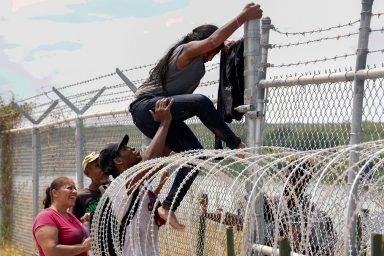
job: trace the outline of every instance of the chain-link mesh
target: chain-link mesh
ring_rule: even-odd
[[[235,229],[235,254],[250,255],[251,251],[257,251],[257,245],[253,241],[262,241],[265,247],[278,250],[278,241],[283,237],[287,237],[294,252],[304,255],[345,255],[350,236],[357,240],[357,255],[370,255],[370,233],[383,231],[383,165],[384,141],[377,141],[353,147],[345,146],[313,151],[296,151],[273,147],[264,147],[260,149],[264,155],[253,155],[254,150],[249,149],[244,151],[208,150],[177,154],[166,158],[147,161],[133,167],[119,176],[109,187],[99,203],[92,226],[92,252],[96,255],[102,255],[112,249],[120,256],[132,251],[139,255],[194,255],[198,252],[202,255],[226,255],[225,225],[232,225]],[[176,212],[178,219],[187,227],[181,231],[175,231],[167,224],[159,228],[156,224],[156,207],[148,208],[146,194],[158,187],[164,172],[169,172],[170,176],[158,195],[154,197],[156,202],[162,202],[169,191],[175,176],[181,166],[190,166],[190,175],[180,183],[180,190],[193,173],[199,172],[187,194]],[[129,193],[126,186],[135,176],[144,170],[148,170],[146,182],[138,189],[138,196]],[[351,151],[360,151],[360,159],[354,166],[348,166]],[[255,208],[261,197],[264,213],[258,216]],[[353,170],[356,176],[352,185],[348,183],[347,178]],[[107,237],[112,237],[111,246],[107,249],[101,241],[107,242]],[[265,234],[261,237],[258,226],[262,226]],[[208,199],[201,202],[202,194]],[[352,201],[356,202],[356,206],[351,208]],[[348,212],[352,212],[351,219],[348,218]],[[128,213],[128,219],[122,217]],[[138,206],[129,208],[130,204]],[[355,220],[354,224],[349,220]]]
[[[286,87],[286,86],[268,88],[264,137],[264,145],[283,147],[299,150],[307,150],[318,149],[348,144],[349,140],[352,106],[353,82],[337,82],[324,84]],[[46,125],[38,130],[41,154],[39,154],[39,204],[43,200],[45,187],[57,176],[64,175],[76,179],[76,143],[75,139],[76,127],[75,120]],[[32,199],[31,169],[32,155],[32,129],[25,129],[14,133],[14,156],[13,160],[14,180],[14,199],[17,203],[13,206],[14,218],[12,228],[12,241],[22,241],[24,248],[33,248],[33,238],[25,232],[25,227],[31,225]],[[93,115],[83,117],[83,134],[82,141],[83,157],[93,151],[99,151],[106,143],[119,141],[124,133],[130,134],[130,145],[137,148],[142,148],[143,136],[133,123],[131,117],[127,111],[121,111],[116,114],[102,115]],[[374,80],[366,80],[364,99],[363,124],[363,132],[362,141],[369,141],[383,138],[383,113],[382,98],[384,94],[382,87],[383,78]],[[205,237],[218,242],[214,244],[204,242],[204,248],[208,255],[216,250],[217,246],[225,248],[225,229],[221,228],[219,233],[215,224],[207,221]],[[205,148],[214,148],[214,135],[196,118],[192,118],[186,121]],[[169,229],[160,229],[159,236],[159,244],[165,243],[174,248],[174,253],[180,253],[182,249],[175,244],[190,238],[181,236]],[[199,215],[189,216],[188,210],[183,210],[183,205],[191,203],[192,197],[187,195],[181,206],[179,213],[182,220],[187,218],[194,231],[188,231],[193,240],[198,239],[198,230],[200,219]],[[232,121],[230,127],[245,141],[247,133],[245,121]],[[339,195],[335,191],[337,198],[332,209],[345,210],[345,204],[337,206],[341,202],[340,197],[344,196],[344,192]],[[216,202],[221,201],[213,196],[209,196],[209,210],[220,207]],[[277,177],[271,178],[275,183],[266,183],[266,188],[278,184],[283,184],[285,179]],[[245,234],[240,230],[235,229],[235,241],[241,240]],[[342,224],[335,222],[334,227],[338,234]],[[165,239],[169,233],[176,238],[173,240]],[[198,250],[188,245],[188,253]],[[226,173],[231,177],[237,176],[231,170]],[[236,251],[241,251],[241,243],[237,243]],[[89,179],[84,178],[85,187],[90,183]],[[164,248],[160,246],[158,251],[163,252]],[[236,207],[229,210],[236,213]],[[335,247],[342,248],[342,242]],[[212,185],[219,181],[211,180]],[[210,191],[202,191],[211,195]],[[193,186],[190,191],[195,191]],[[226,193],[224,188],[221,193]],[[188,214],[188,218],[183,215]]]
[[[363,126],[362,128],[363,132],[362,137],[362,141],[369,141],[376,140],[384,138],[384,105],[382,104],[384,101],[384,79],[381,78],[376,80],[367,80],[365,86],[364,98],[363,103],[364,103],[363,114]]]
[[[308,86],[280,87],[268,89],[268,99],[264,135],[264,145],[269,145],[285,147],[304,150],[316,149],[348,144],[349,138],[351,118],[352,90],[352,82],[345,82],[347,83],[323,84]]]
[[[263,156],[257,156],[245,151],[245,159],[239,159],[234,152],[226,151],[208,151],[203,153],[213,157],[203,160],[192,154],[180,154],[161,160],[155,160],[135,167],[129,174],[135,173],[139,168],[159,166],[163,162],[162,170],[170,172],[171,176],[158,197],[161,202],[169,190],[178,167],[189,162],[194,162],[199,174],[177,211],[178,218],[188,226],[184,232],[175,231],[166,225],[155,234],[156,227],[151,222],[147,223],[148,242],[163,255],[222,255],[226,253],[225,224],[202,217],[199,213],[199,198],[202,193],[208,197],[207,212],[215,212],[217,208],[222,208],[221,215],[232,214],[230,219],[235,222],[235,252],[249,254],[253,249],[253,241],[259,241],[276,250],[278,240],[282,235],[290,237],[291,247],[297,252],[313,255],[340,255],[345,249],[345,242],[352,238],[359,247],[354,249],[369,256],[369,235],[373,232],[382,232],[382,156],[381,152],[374,160],[366,160],[381,150],[382,143],[368,144],[362,148],[361,159],[354,167],[365,172],[357,186],[358,197],[349,197],[351,189],[346,182],[347,174],[353,166],[348,169],[350,148],[320,149],[349,144],[352,114],[353,82],[344,82],[275,87],[268,88],[263,138]],[[37,120],[56,99],[59,103],[42,123],[46,125],[38,130],[39,204],[43,200],[45,187],[57,176],[65,175],[76,180],[76,152],[82,152],[82,157],[93,151],[99,151],[106,143],[119,141],[124,133],[130,135],[130,147],[143,148],[143,136],[135,126],[126,110],[133,99],[133,93],[114,71],[87,80],[65,85],[55,85],[56,89],[80,110],[101,90],[105,90],[86,112],[94,115],[80,117],[83,122],[81,142],[76,141],[76,123],[74,111],[60,99],[53,89],[17,102],[19,104],[27,103],[31,117]],[[325,69],[325,73],[331,75],[333,69],[344,65],[351,66],[351,61],[356,55],[355,51],[340,52],[357,34],[357,18],[353,21],[339,25],[299,32],[285,32],[275,28],[273,32],[281,36],[281,40],[271,46],[268,75],[281,78],[290,76],[304,66],[313,68],[313,75]],[[34,247],[32,237],[25,227],[31,227],[32,197],[31,167],[32,163],[32,130],[27,128],[31,123],[25,119],[19,126],[22,130],[14,131],[13,180],[13,204],[12,240],[24,247],[29,255]],[[362,141],[384,140],[383,113],[383,79],[366,79],[363,106]],[[305,198],[299,207],[291,207],[298,202],[284,195],[295,190],[289,183],[289,171],[294,174],[296,164],[308,161],[311,165],[308,169],[311,175]],[[125,236],[101,229],[91,235],[95,237],[115,236],[114,245],[121,252],[124,247],[124,238],[128,237],[133,244],[143,235],[139,230],[141,218],[135,223]],[[219,63],[206,65],[206,76],[195,92],[210,96],[217,91]],[[205,148],[212,149],[214,145],[214,135],[196,118],[190,118],[187,123]],[[150,64],[121,70],[137,88],[142,82],[154,64]],[[109,191],[112,201],[102,199],[101,204],[112,205],[121,191],[125,193],[122,186],[127,174],[112,184]],[[228,125],[246,142],[247,130],[244,119]],[[359,201],[352,215],[358,224],[346,223],[348,204],[352,198]],[[316,46],[320,49],[326,49],[328,54],[324,57],[312,49],[314,44],[339,42],[339,47]],[[371,30],[371,35],[378,36],[382,32],[379,13],[371,16],[378,19]],[[377,46],[367,50],[372,63],[377,64],[375,57],[384,52]],[[298,60],[296,51],[290,55],[279,50],[301,47],[304,59]],[[99,215],[100,223],[111,223],[117,227],[111,214]],[[136,202],[142,210],[148,198],[144,189]],[[362,235],[357,237],[345,237],[345,226]],[[287,43],[286,37],[306,35],[306,39],[297,39]],[[159,183],[160,176],[156,175],[148,182],[154,186]],[[253,210],[263,202],[263,215]],[[274,55],[284,57],[283,63],[275,63]],[[126,201],[117,204],[118,209],[127,205]],[[330,31],[334,32],[323,37],[318,34]],[[96,254],[100,252],[96,247],[102,245],[93,243]],[[319,150],[304,153],[295,150]],[[85,178],[85,187],[91,181]],[[341,33],[339,29],[352,29]],[[264,237],[259,233],[262,226]],[[94,113],[104,113],[109,111],[109,115]]]

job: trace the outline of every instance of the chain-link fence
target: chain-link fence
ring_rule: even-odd
[[[326,148],[348,144],[351,130],[352,82],[327,83],[311,85],[269,88],[264,135],[264,145],[292,148],[298,150],[310,150]],[[42,208],[42,201],[45,189],[53,179],[59,175],[66,175],[76,180],[76,121],[72,121],[40,127],[37,134],[40,141],[38,159],[39,163],[38,204],[38,209]],[[26,232],[26,227],[30,227],[33,220],[32,214],[33,210],[33,185],[31,181],[32,147],[32,129],[25,129],[20,131],[14,130],[14,151],[13,160],[14,182],[12,194],[15,202],[13,206],[12,240],[26,248],[33,248],[33,241],[30,232]],[[82,151],[84,156],[92,151],[99,151],[106,143],[119,141],[124,133],[130,134],[130,145],[137,148],[141,148],[143,139],[142,135],[134,125],[128,112],[121,112],[113,113],[84,116],[83,121]],[[363,141],[370,141],[384,138],[382,101],[383,89],[383,79],[366,80],[366,92],[364,96]],[[196,118],[187,122],[202,143],[207,148],[214,148],[214,137]],[[221,246],[225,245],[225,234],[222,229],[218,235],[212,224],[207,224],[206,239],[219,239]],[[231,123],[235,133],[245,138],[246,134],[246,126],[244,121]],[[163,230],[159,236],[160,244],[167,244],[168,251],[172,248],[182,250],[177,246],[171,246],[172,242],[178,244],[179,239],[163,241]],[[332,207],[323,205],[325,208],[336,209],[334,204],[347,192],[343,190],[342,195],[336,195],[331,203]],[[208,242],[204,245],[206,252],[214,252],[218,248]],[[197,231],[199,220],[197,215],[192,219],[187,220]],[[244,234],[239,231],[235,231],[236,240],[242,241]],[[215,199],[211,192],[210,202],[217,202],[222,199]],[[341,229],[343,220],[338,220],[339,224],[334,228]],[[89,185],[89,179],[84,179],[84,186]],[[265,189],[269,189],[272,185],[266,182]],[[188,198],[183,205],[192,204]],[[317,204],[324,204],[319,197]],[[237,251],[242,250],[239,242]],[[210,184],[221,181],[213,180]],[[189,252],[197,249],[189,248]],[[339,185],[333,183],[330,187]],[[343,232],[338,229],[338,235]],[[277,183],[284,182],[284,178]],[[331,173],[326,175],[333,177]],[[235,212],[237,208],[230,210]],[[345,166],[349,165],[344,161]]]
[[[264,212],[271,211],[269,217],[276,217],[274,226],[268,228],[264,220],[258,219],[250,213],[243,212],[244,223],[253,223],[244,230],[240,228],[235,229],[236,252],[253,250],[250,245],[265,238],[251,236],[261,232],[272,239],[263,241],[276,250],[279,233],[290,234],[292,249],[305,254],[314,249],[308,247],[314,233],[324,233],[324,227],[319,221],[325,218],[322,213],[327,213],[337,237],[334,247],[337,252],[345,252],[346,231],[342,229],[349,219],[360,219],[348,227],[356,233],[364,228],[364,236],[354,237],[354,250],[368,252],[369,234],[374,231],[381,232],[383,228],[379,225],[382,203],[377,195],[382,195],[380,188],[382,177],[381,154],[369,170],[376,170],[372,175],[363,177],[365,183],[374,185],[372,189],[358,184],[357,199],[371,202],[372,210],[360,204],[348,215],[348,202],[355,197],[347,198],[353,179],[346,182],[350,166],[364,165],[363,161],[371,154],[381,151],[377,144],[368,144],[359,159],[349,163],[348,150],[344,152],[341,148],[325,151],[321,149],[351,144],[351,137],[364,142],[384,139],[384,77],[384,67],[360,68],[343,72],[339,69],[295,74],[293,68],[329,62],[359,56],[361,52],[341,54],[301,61],[290,61],[280,64],[272,64],[267,58],[268,52],[289,48],[312,45],[316,43],[351,38],[358,34],[357,30],[346,33],[279,44],[270,44],[265,31],[274,32],[285,37],[316,35],[337,29],[352,28],[361,21],[357,20],[343,25],[303,32],[283,32],[271,25],[262,26],[261,44],[254,50],[259,50],[262,61],[255,71],[259,79],[256,84],[249,85],[262,97],[250,103],[249,111],[243,120],[231,122],[230,127],[245,141],[254,122],[261,140],[265,157],[263,165],[270,163],[274,171],[268,172],[264,166],[263,181],[259,192],[247,198],[248,191],[239,188],[234,194],[226,193],[229,184],[238,184],[237,177],[244,184],[243,178],[237,175],[244,169],[251,170],[244,165],[219,167],[214,163],[204,163],[211,168],[210,173],[225,173],[218,176],[199,176],[190,193],[183,202],[179,212],[180,218],[188,223],[189,229],[182,235],[166,228],[159,231],[160,254],[178,255],[198,253],[203,246],[205,254],[225,253],[225,236],[223,226],[214,222],[202,221],[198,214],[197,193],[207,194],[210,202],[207,209],[214,211],[213,205],[232,213],[250,206],[250,198],[264,198]],[[10,131],[13,135],[13,190],[9,193],[13,196],[11,235],[11,240],[25,249],[27,256],[34,253],[31,229],[34,216],[41,207],[45,189],[55,176],[64,175],[77,180],[79,187],[89,185],[89,179],[84,179],[80,168],[82,157],[93,151],[99,151],[106,143],[119,141],[123,134],[129,134],[131,147],[142,148],[145,139],[134,125],[127,108],[133,97],[132,92],[115,72],[80,82],[57,87],[47,92],[16,102],[18,104],[28,103],[30,109],[20,126]],[[290,210],[282,189],[288,180],[287,176],[281,175],[283,167],[277,160],[266,156],[275,154],[279,147],[300,151],[318,150],[311,153],[316,163],[312,168],[311,186],[308,190],[310,198],[322,211],[313,210],[313,204],[303,206],[301,210],[306,209],[306,217]],[[202,81],[197,91],[210,97],[217,88],[218,62],[205,66],[209,77]],[[214,137],[196,118],[186,121],[206,149],[214,148]],[[130,78],[134,86],[139,86],[153,64],[121,70],[122,74]],[[361,96],[360,130],[354,131],[357,95]],[[365,45],[366,56],[381,54],[383,49],[368,50]],[[382,30],[368,25],[363,27],[370,33],[382,32]],[[205,226],[205,244],[201,239],[199,231],[203,222]],[[194,243],[178,246],[176,245],[189,240],[202,242],[198,247]],[[304,236],[296,232],[304,227],[308,231]],[[381,13],[373,14],[369,13],[370,17],[379,19]],[[47,115],[43,114],[51,104],[53,109]],[[291,150],[285,150],[280,157],[290,155]],[[356,89],[356,80],[362,80],[363,84]],[[256,232],[254,223],[264,228]],[[218,151],[214,154],[231,154],[226,151]],[[271,75],[271,79],[264,79],[267,71]],[[340,158],[331,154],[335,150],[339,153]],[[284,73],[284,69],[291,70],[292,75]],[[232,204],[221,206],[223,200]],[[206,190],[201,189],[201,184],[206,184]],[[167,161],[179,160],[171,157]],[[340,216],[335,213],[346,211]],[[214,172],[215,165],[220,171]],[[169,234],[174,239],[167,239]],[[271,197],[263,196],[264,192]]]
[[[289,238],[291,250],[299,255],[348,255],[349,251],[345,249],[345,243],[356,246],[356,255],[370,255],[370,237],[372,233],[382,232],[383,226],[383,141],[376,141],[352,147],[344,146],[312,151],[297,151],[274,147],[264,147],[259,149],[266,154],[256,156],[253,152],[258,149],[249,149],[241,151],[209,150],[177,154],[166,158],[147,161],[136,166],[119,176],[107,190],[99,203],[92,226],[92,252],[96,255],[108,254],[112,247],[106,248],[101,241],[107,237],[111,237],[111,242],[118,255],[127,255],[133,251],[138,255],[218,255],[227,255],[226,225],[233,226],[234,232],[234,251],[236,255],[251,255],[252,251],[266,255],[278,255],[279,241],[283,238]],[[146,195],[157,187],[164,172],[169,172],[170,176],[158,195],[154,195],[156,202],[163,201],[168,192],[180,167],[186,165],[198,174],[187,194],[176,212],[180,221],[187,226],[183,231],[174,230],[167,225],[159,228],[154,220],[156,208],[148,209]],[[126,184],[144,169],[148,170],[147,183],[140,187],[138,196],[126,193]],[[349,166],[349,156],[358,146],[360,151],[360,161],[353,166]],[[348,210],[353,201],[358,205],[351,213],[358,224],[354,226],[348,219]],[[356,179],[351,186],[347,178],[350,172],[356,168]],[[257,214],[256,206],[261,200],[263,207],[263,214]],[[258,231],[257,226],[263,226],[263,236]],[[121,216],[136,212],[126,219]],[[131,208],[127,211],[130,204],[138,206]],[[118,232],[123,227],[124,232]],[[253,242],[260,241],[259,245]]]

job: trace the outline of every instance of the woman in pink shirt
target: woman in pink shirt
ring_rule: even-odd
[[[58,256],[62,255],[69,256],[87,256],[87,252],[90,248],[90,238],[86,238],[81,222],[71,213],[68,209],[74,206],[75,201],[77,194],[75,183],[67,177],[57,177],[46,190],[46,197],[44,201],[44,209],[36,216],[32,230],[35,242],[39,251],[39,256]]]

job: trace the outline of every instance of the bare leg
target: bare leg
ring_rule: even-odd
[[[158,213],[161,218],[167,221],[169,215],[169,224],[175,229],[180,230],[185,228],[185,226],[183,224],[179,223],[174,212],[167,209],[163,208],[163,206],[162,206],[158,208]]]

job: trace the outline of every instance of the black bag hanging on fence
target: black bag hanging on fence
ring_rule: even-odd
[[[220,58],[220,75],[217,100],[217,109],[226,123],[231,123],[233,119],[241,120],[244,114],[245,113],[240,113],[235,110],[236,107],[244,104],[244,40],[240,39],[230,46],[227,51],[222,50]],[[215,136],[215,149],[223,148],[221,140]]]

